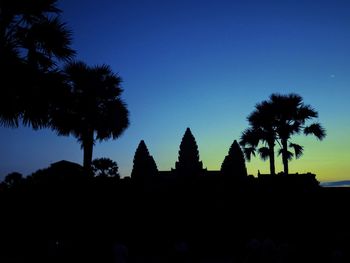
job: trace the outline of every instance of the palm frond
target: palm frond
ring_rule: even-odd
[[[10,116],[6,116],[6,115],[2,113],[0,116],[0,126],[7,128],[18,128],[19,126],[18,118],[16,114],[11,113]]]
[[[294,149],[294,154],[297,159],[301,157],[303,154],[303,150],[304,150],[303,146],[293,143],[290,143],[289,146],[290,147]]]
[[[243,132],[240,139],[240,143],[242,146],[246,146],[247,145],[252,147],[256,147],[259,143],[261,135],[259,131],[257,129],[249,128],[244,131]]]
[[[55,16],[55,18],[45,20],[35,26],[33,26],[32,30],[35,30],[34,33],[37,37],[36,36],[37,43],[41,46],[39,46],[43,51],[49,55],[51,54],[61,60],[70,60],[74,56],[76,52],[70,48],[72,41],[72,33],[67,27],[66,23],[61,22],[59,18]]]
[[[255,153],[256,149],[253,147],[244,147],[243,149],[244,155],[247,161],[250,161],[251,159],[252,154],[255,158]]]
[[[99,118],[97,118],[96,126],[96,130],[97,134],[96,139],[100,140],[100,141],[109,139],[111,137],[114,139],[116,139],[123,134],[123,132],[129,125],[129,112],[125,103],[119,98],[118,98],[113,101],[105,102],[104,108],[99,114]]]
[[[321,140],[325,138],[326,134],[326,130],[324,129],[320,123],[314,123],[304,128],[304,134],[306,135],[310,135],[310,134],[314,135],[317,139]]]
[[[269,158],[269,148],[267,147],[262,147],[258,149],[259,154],[261,159],[264,161],[268,160]]]
[[[314,108],[309,105],[302,105],[302,106],[298,108],[297,117],[298,120],[304,120],[304,121],[312,118],[316,118],[318,117],[318,113]]]
[[[287,153],[287,157],[288,161],[292,160],[293,156],[294,156],[293,153],[287,150],[286,153]],[[283,149],[281,149],[283,148],[279,149],[277,153],[278,155],[279,156],[283,154]]]

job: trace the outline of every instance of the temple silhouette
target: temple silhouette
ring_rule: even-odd
[[[190,128],[187,128],[181,142],[180,147],[178,161],[175,163],[175,167],[174,171],[181,175],[195,175],[203,173],[204,169],[203,168],[203,164],[199,159],[199,153],[197,144],[195,139],[191,132]]]
[[[0,239],[0,262],[180,262],[224,262],[297,262],[302,257],[312,262],[347,262],[350,236],[347,226],[350,219],[346,207],[350,191],[321,188],[314,174],[260,174],[256,177],[247,173],[244,156],[238,142],[234,140],[219,170],[213,171],[204,168],[195,138],[188,127],[180,143],[178,159],[169,171],[159,171],[155,162],[144,141],[140,141],[135,153],[131,176],[120,178],[116,170],[111,174],[87,174],[81,165],[66,161],[59,161],[26,177],[16,173],[9,174],[0,186],[0,197],[2,215],[0,222],[3,227]],[[335,253],[342,253],[343,261],[332,261]],[[323,229],[319,229],[319,224],[333,226]]]
[[[316,175],[311,173],[303,174],[285,174],[281,173],[276,175],[262,174],[258,173],[257,178],[252,175],[248,175],[245,162],[245,158],[241,148],[238,142],[234,140],[229,150],[222,163],[220,170],[209,170],[203,167],[195,137],[192,133],[191,128],[186,128],[179,147],[178,159],[175,163],[175,167],[167,171],[158,171],[156,163],[150,154],[144,141],[141,141],[135,153],[133,168],[131,174],[131,179],[140,183],[151,184],[155,181],[159,184],[160,182],[167,183],[180,181],[184,183],[196,180],[198,181],[210,181],[214,183],[219,181],[230,184],[233,190],[239,191],[251,189],[269,189],[272,191],[291,190],[312,191],[320,186],[316,178]]]

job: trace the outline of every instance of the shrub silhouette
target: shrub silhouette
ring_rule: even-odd
[[[23,175],[21,173],[15,172],[11,172],[13,173],[10,173],[5,177],[4,182],[8,187],[14,187],[20,184],[23,180]]]
[[[94,159],[92,163],[92,169],[96,177],[97,176],[108,177],[112,177],[119,178],[118,167],[117,163],[112,160],[108,158],[96,158],[98,159]]]

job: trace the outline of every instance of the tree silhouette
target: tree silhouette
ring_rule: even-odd
[[[284,168],[284,174],[289,174],[288,161],[294,156],[299,159],[303,152],[303,147],[297,144],[290,142],[290,138],[294,135],[302,132],[306,135],[310,134],[315,135],[318,139],[322,140],[326,135],[325,129],[318,123],[314,123],[308,126],[305,125],[307,120],[318,117],[318,113],[309,105],[305,105],[301,96],[296,94],[281,95],[279,94],[272,94],[268,100],[256,105],[256,109],[248,116],[248,120],[250,127],[243,132],[241,139],[241,145],[245,146],[244,150],[248,160],[251,154],[255,155],[255,151],[261,141],[265,146],[258,149],[260,155],[264,160],[270,158],[270,168],[271,174],[275,174],[274,161],[274,147],[276,143],[282,147],[277,154],[282,155],[282,160]],[[294,154],[288,150],[288,146],[294,149]]]
[[[158,171],[156,164],[152,156],[150,155],[146,145],[144,141],[142,140],[141,140],[136,150],[133,161],[133,168],[131,173],[131,177],[132,179],[141,180],[149,178],[156,175]]]
[[[178,160],[175,165],[175,170],[181,174],[196,174],[202,171],[203,169],[203,165],[201,161],[199,161],[199,153],[197,144],[195,139],[191,132],[190,128],[187,128],[181,142],[180,147]]]
[[[274,125],[274,113],[273,108],[270,103],[264,101],[261,103],[256,104],[255,109],[248,117],[249,127],[242,134],[241,138],[240,143],[243,147],[246,158],[249,160],[251,159],[251,155],[255,156],[256,150],[263,161],[269,159],[270,165],[270,174],[275,176],[275,154],[274,149],[277,136]],[[262,144],[262,146],[258,148],[260,141]]]
[[[10,173],[5,177],[4,182],[8,187],[13,187],[19,185],[23,179],[23,175],[21,173],[15,172],[11,172],[13,173]]]
[[[1,89],[0,106],[0,125],[7,127],[18,127],[20,120],[26,125],[30,125],[35,129],[43,127],[48,125],[49,117],[49,109],[57,97],[57,93],[61,91],[62,76],[57,68],[58,62],[68,60],[76,53],[70,48],[71,40],[71,33],[67,28],[65,24],[60,21],[59,15],[60,11],[57,7],[56,0],[27,1],[13,0],[2,0],[0,4],[0,59],[1,81],[0,85]]]
[[[288,162],[294,155],[298,159],[303,153],[303,147],[297,144],[290,142],[290,138],[294,135],[302,132],[306,135],[314,135],[317,139],[321,140],[326,136],[326,132],[320,123],[313,123],[310,125],[305,125],[306,121],[318,117],[318,112],[309,105],[305,105],[301,96],[297,94],[279,95],[281,94],[272,94],[270,97],[270,102],[274,109],[275,113],[275,123],[276,131],[280,140],[281,145],[281,149],[278,153],[282,155],[282,160],[284,168],[284,174],[288,174],[289,170],[288,166]],[[294,149],[294,154],[288,150],[288,146]]]
[[[121,100],[120,96],[122,92],[121,83],[121,78],[112,72],[109,66],[106,65],[91,67],[82,62],[71,62],[65,68],[65,74],[66,74],[70,91],[66,96],[66,100],[52,115],[52,127],[56,130],[59,135],[67,135],[71,134],[76,137],[81,144],[84,152],[84,161],[83,165],[86,170],[90,170],[92,160],[93,146],[96,140],[102,141],[110,138],[117,139],[129,125],[128,112],[125,103]]]
[[[229,150],[228,154],[225,158],[221,166],[221,172],[225,175],[234,175],[239,177],[246,176],[247,176],[247,170],[246,168],[244,156],[242,151],[237,141],[235,139]]]
[[[112,177],[119,178],[118,167],[117,163],[114,161],[108,158],[97,158],[92,161],[92,169],[96,177],[97,176],[108,177]]]

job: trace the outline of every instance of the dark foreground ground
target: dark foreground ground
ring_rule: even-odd
[[[136,184],[129,181],[102,181],[93,184],[79,180],[68,184],[61,182],[23,185],[1,192],[0,239],[0,262],[206,262],[350,262],[350,218],[349,214],[350,192],[349,188],[305,188],[247,186],[236,182],[208,180],[179,182],[165,185],[154,183],[150,185]]]

